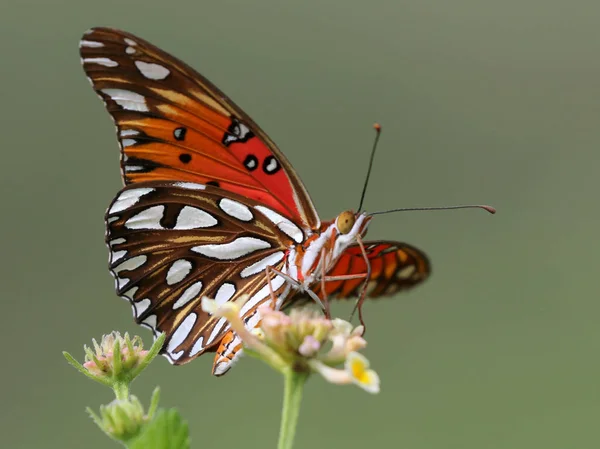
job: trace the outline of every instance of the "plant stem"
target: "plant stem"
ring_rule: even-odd
[[[285,382],[284,387],[284,397],[280,430],[278,449],[292,449],[297,424],[304,385],[308,377],[308,373],[302,372],[296,372],[292,369],[288,369],[284,373]]]

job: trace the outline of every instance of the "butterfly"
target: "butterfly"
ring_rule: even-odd
[[[393,241],[362,241],[372,216],[364,212],[345,211],[330,221],[321,221],[302,181],[282,152],[247,114],[203,76],[179,60],[131,33],[109,28],[94,28],[85,33],[80,43],[81,62],[90,81],[114,121],[121,150],[121,173],[125,187],[117,194],[106,213],[106,242],[109,249],[109,268],[115,280],[117,294],[131,303],[136,322],[167,336],[161,352],[174,364],[183,364],[206,352],[216,352],[212,374],[223,375],[242,352],[242,342],[225,321],[211,316],[200,308],[201,298],[207,296],[221,304],[248,295],[240,313],[249,330],[260,324],[258,306],[275,298],[277,308],[290,307],[308,297],[325,306],[330,298],[375,297],[393,294],[423,282],[432,270],[425,254],[409,244]]]

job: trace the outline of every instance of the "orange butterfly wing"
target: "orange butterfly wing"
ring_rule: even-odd
[[[423,252],[412,246],[405,243],[386,241],[365,242],[365,247],[371,268],[367,297],[373,298],[392,295],[402,290],[408,289],[424,281],[432,273],[428,258]],[[328,272],[326,276],[339,276],[355,274],[363,274],[367,272],[367,266],[363,255],[358,244],[348,248],[341,256],[334,267]],[[347,280],[326,282],[325,287],[328,298],[342,299],[359,296],[364,279]],[[313,288],[319,296],[323,297],[320,283]]]
[[[95,90],[104,102],[117,127],[117,135],[121,148],[121,170],[125,184],[148,181],[189,181],[216,186],[265,204],[306,229],[317,229],[320,223],[316,210],[303,184],[283,154],[269,137],[237,106],[215,86],[186,64],[142,39],[129,33],[109,28],[93,28],[85,34],[80,44],[80,51],[84,68]]]

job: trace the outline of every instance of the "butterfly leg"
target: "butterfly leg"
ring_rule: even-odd
[[[361,289],[361,293],[356,303],[352,313],[351,318],[353,317],[356,310],[358,310],[359,320],[364,329],[363,332],[363,336],[366,331],[366,325],[365,325],[362,313],[362,306],[366,298],[367,289],[369,281],[371,277],[371,265],[366,252],[362,239],[359,234],[357,237],[357,242],[360,248],[365,261],[367,267],[367,271],[363,285]]]
[[[269,286],[272,302],[273,300],[275,305],[276,300],[271,284],[271,280],[270,273],[274,273],[280,276],[291,285],[300,290],[304,290],[302,284],[284,273],[276,269],[271,266],[267,266],[265,270],[266,276],[267,281]],[[307,288],[306,292],[322,309],[326,309],[324,305],[320,298],[311,290]]]
[[[325,286],[326,280],[325,262],[326,258],[326,251],[324,247],[321,251],[321,290],[323,298],[325,318],[331,319],[330,306]]]

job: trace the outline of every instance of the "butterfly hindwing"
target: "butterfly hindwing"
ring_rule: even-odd
[[[201,309],[201,298],[207,296],[221,303],[235,300],[246,293],[250,298],[243,307],[242,315],[249,329],[257,325],[259,318],[255,308],[271,298],[264,270],[268,265],[285,272],[284,254],[292,239],[264,214],[265,208],[257,203],[215,187],[183,182],[146,182],[125,187],[116,197],[107,212],[107,241],[110,251],[110,269],[115,279],[118,294],[131,302],[136,321],[151,328],[155,333],[164,332],[168,335],[162,352],[175,364],[185,363],[217,345],[229,328],[225,320],[213,318]],[[282,302],[289,291],[289,286],[279,275],[271,277],[271,285]]]
[[[320,221],[308,193],[289,162],[269,137],[237,106],[215,86],[188,65],[140,38],[125,32],[108,28],[94,28],[86,33],[80,43],[82,63],[93,87],[104,102],[115,123],[122,152],[121,162],[122,176],[126,184],[157,180],[174,180],[210,184],[260,202],[308,229],[318,229]]]
[[[429,260],[423,252],[412,246],[402,242],[384,241],[368,241],[364,243],[366,252],[371,268],[371,274],[368,282],[367,297],[373,298],[392,295],[398,292],[412,287],[422,282],[430,275],[431,271]],[[359,245],[352,245],[340,257],[333,268],[328,272],[326,276],[338,276],[367,273],[367,266]],[[341,299],[358,296],[363,285],[364,279],[347,280],[326,282],[325,286],[327,297]],[[322,297],[320,282],[313,290]]]

